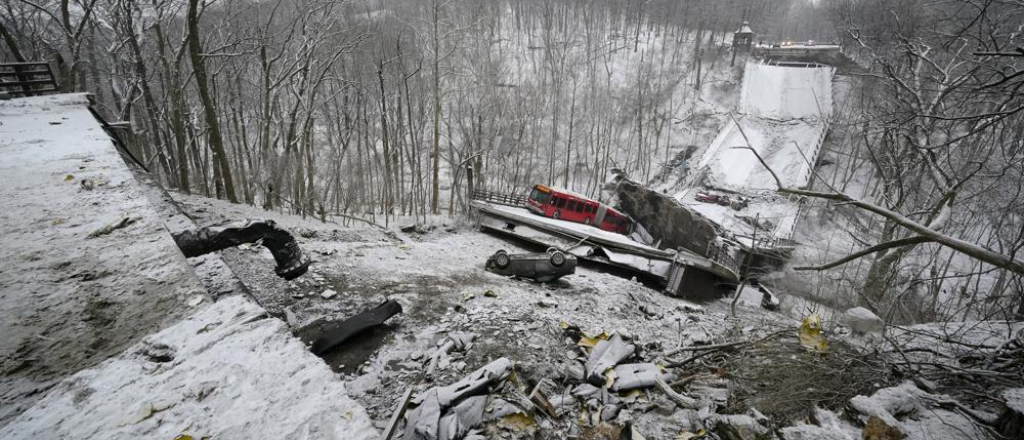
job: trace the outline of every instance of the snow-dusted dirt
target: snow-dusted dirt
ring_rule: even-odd
[[[402,304],[404,312],[388,321],[386,328],[366,334],[324,358],[349,381],[349,392],[364,405],[379,427],[383,427],[403,390],[413,385],[418,392],[425,387],[424,360],[449,332],[466,331],[479,335],[474,346],[466,355],[456,354],[443,363],[432,383],[447,384],[499,357],[508,357],[517,363],[517,370],[531,381],[558,378],[578,349],[566,340],[560,323],[578,324],[588,334],[618,331],[633,336],[646,354],[699,342],[721,341],[726,333],[756,331],[761,321],[794,323],[778,314],[764,313],[753,300],[740,306],[739,319],[729,318],[725,301],[714,301],[703,305],[703,311],[695,312],[693,303],[664,295],[642,284],[589,266],[577,268],[577,273],[552,283],[541,284],[499,276],[483,270],[486,258],[500,248],[519,253],[539,250],[466,228],[440,227],[424,234],[411,233],[407,241],[375,228],[353,228],[276,216],[280,222],[296,232],[303,248],[316,258],[308,275],[290,282],[277,279],[269,269],[274,264],[265,250],[229,249],[222,254],[262,304],[275,313],[290,317],[297,329],[317,320],[341,320],[393,298]],[[215,200],[178,196],[185,210],[202,221],[219,221],[223,216],[258,217],[266,212]],[[667,424],[671,417],[650,412],[642,417],[656,418]],[[339,293],[325,300],[320,294],[329,288]]]
[[[185,302],[191,297],[205,292],[137,186],[132,175],[97,121],[88,113],[86,95],[59,95],[0,101],[0,227],[3,244],[0,265],[0,426],[22,411],[65,376],[97,364],[190,311]],[[89,237],[92,232],[117,219],[126,213],[134,222],[103,236]]]

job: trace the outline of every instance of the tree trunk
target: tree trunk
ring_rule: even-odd
[[[233,203],[238,203],[233,184],[229,162],[226,156],[219,124],[216,113],[216,109],[209,88],[205,63],[202,56],[198,26],[198,0],[189,0],[187,15],[189,53],[195,75],[197,87],[204,110],[205,121],[209,130],[209,142],[214,161],[219,173],[228,200]]]

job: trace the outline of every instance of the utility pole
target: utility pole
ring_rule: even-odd
[[[746,285],[750,268],[751,262],[756,252],[757,242],[757,231],[759,223],[759,213],[756,213],[755,217],[754,226],[750,251],[744,258],[743,264],[741,264],[740,275],[740,284],[731,303],[731,312],[732,316],[736,317],[736,305],[740,296]],[[747,269],[742,269],[744,265]]]

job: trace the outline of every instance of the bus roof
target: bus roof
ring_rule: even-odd
[[[554,192],[565,194],[579,199],[591,200],[596,201],[596,200],[573,191],[557,187],[551,186],[547,187]]]

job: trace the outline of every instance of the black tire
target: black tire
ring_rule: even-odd
[[[550,254],[550,263],[556,267],[560,267],[565,264],[566,258],[565,254],[560,251],[555,251]]]
[[[559,219],[560,217],[560,210],[556,210],[552,215],[553,218],[555,219]]]
[[[508,254],[505,250],[499,250],[494,254],[493,259],[495,266],[501,269],[508,267],[510,263],[510,258]]]

